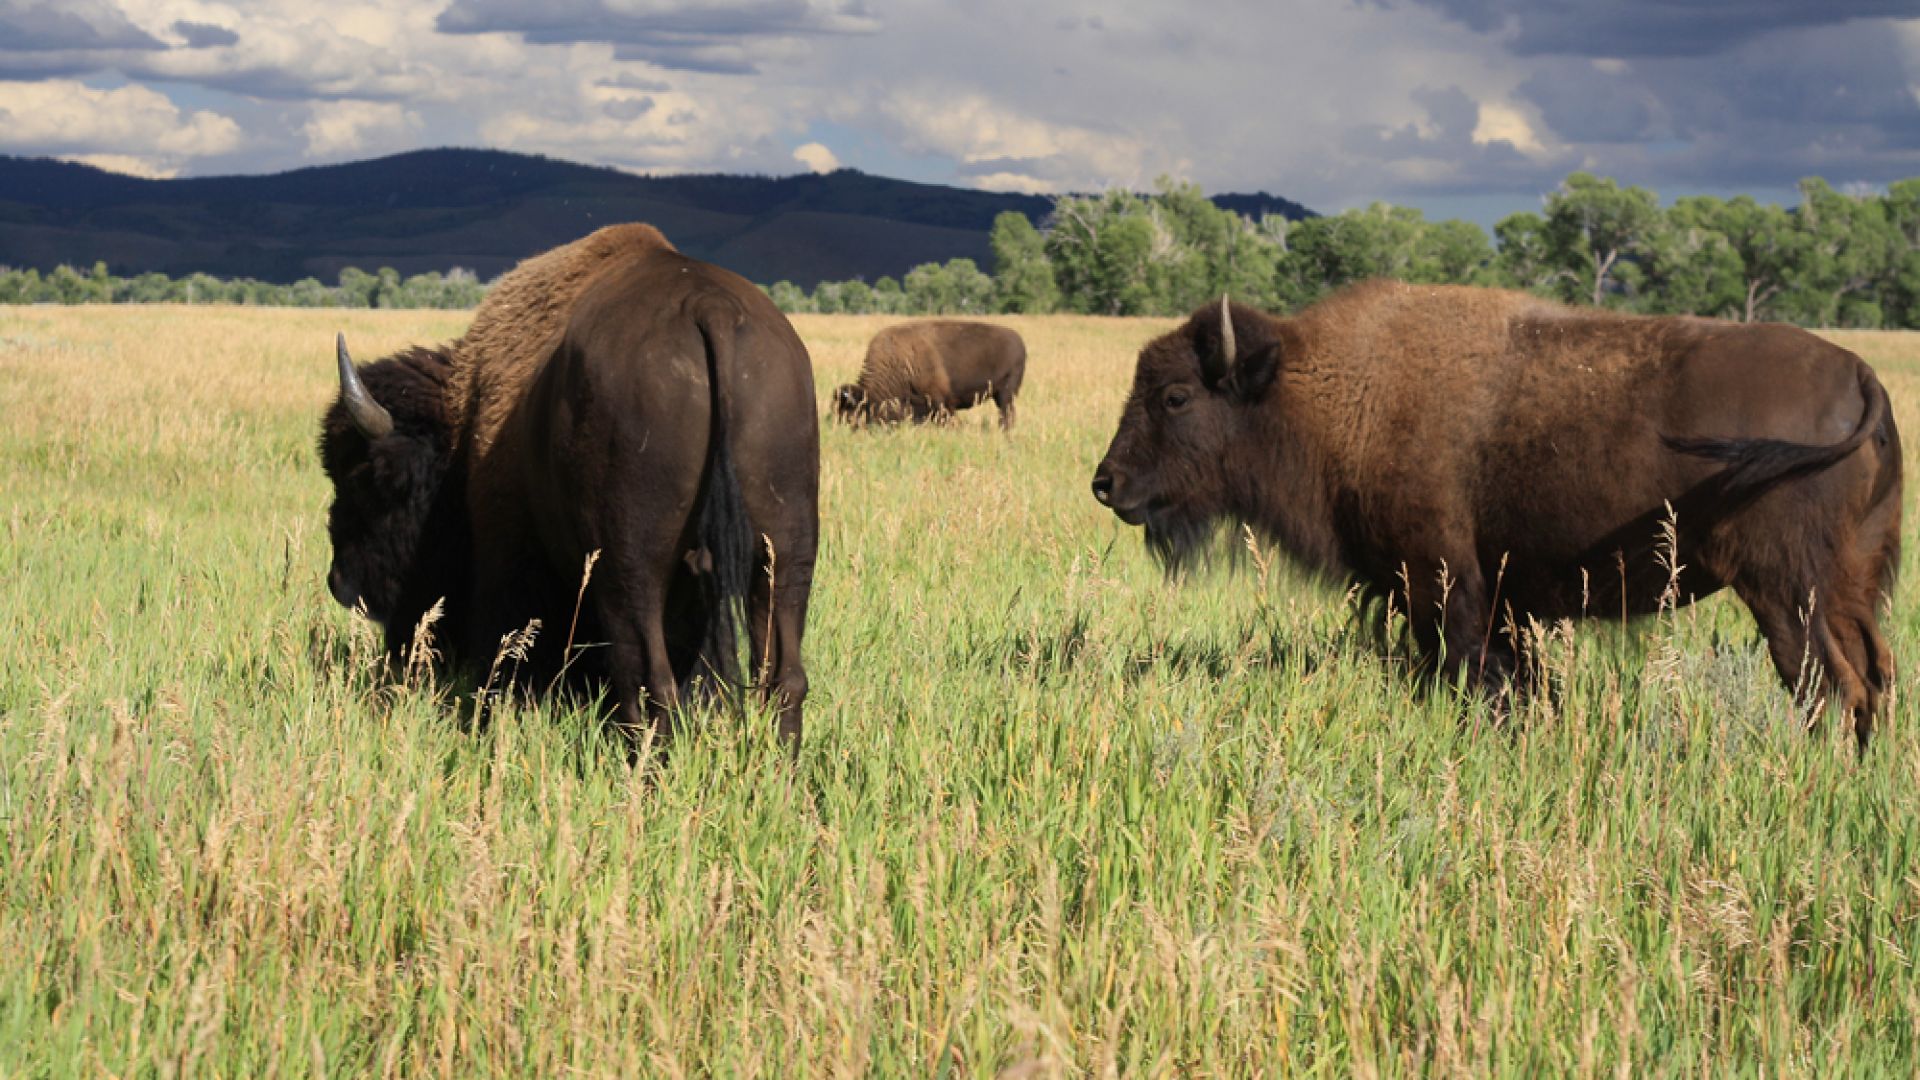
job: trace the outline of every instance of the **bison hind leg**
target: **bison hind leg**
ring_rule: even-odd
[[[1003,387],[996,387],[993,392],[993,398],[999,414],[999,426],[1003,432],[1011,430],[1014,424],[1015,416],[1014,394],[1012,389]]]
[[[1858,597],[1845,588],[1766,588],[1744,582],[1736,584],[1736,590],[1753,614],[1767,645],[1776,673],[1797,702],[1810,729],[1816,729],[1824,701],[1836,701],[1851,722],[1859,747],[1865,748],[1881,701],[1884,684],[1876,685],[1882,658],[1891,661],[1869,607],[1863,611]]]

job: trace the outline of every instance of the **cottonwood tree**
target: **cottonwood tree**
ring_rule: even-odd
[[[996,216],[989,238],[994,257],[994,308],[998,311],[1012,313],[1046,313],[1054,310],[1059,304],[1059,291],[1052,265],[1047,257],[1044,238],[1025,215],[1016,211],[1005,211]]]
[[[1823,179],[1815,177],[1800,181],[1801,202],[1793,219],[1799,243],[1787,300],[1795,320],[1810,325],[1877,327],[1884,321],[1877,293],[1898,259],[1899,234],[1889,222],[1885,202],[1875,196],[1853,196],[1836,191]]]
[[[1639,187],[1621,187],[1612,178],[1597,178],[1583,171],[1570,174],[1546,202],[1544,239],[1550,261],[1565,275],[1559,279],[1567,284],[1566,297],[1601,306],[1618,286],[1632,287],[1638,270],[1627,258],[1640,250],[1661,212],[1655,193]]]

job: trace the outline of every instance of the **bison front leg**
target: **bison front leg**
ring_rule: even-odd
[[[1486,579],[1474,562],[1464,560],[1457,574],[1451,563],[1430,564],[1423,573],[1410,570],[1404,584],[1408,597],[1409,619],[1425,661],[1438,676],[1479,693],[1495,697],[1509,690],[1515,662],[1503,638],[1495,640],[1494,612]]]

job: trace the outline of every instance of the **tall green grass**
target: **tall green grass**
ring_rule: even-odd
[[[1002,438],[982,414],[937,431],[823,432],[823,547],[806,648],[813,688],[799,761],[788,762],[764,720],[707,719],[662,768],[638,766],[579,709],[511,705],[484,734],[465,733],[433,686],[393,684],[380,670],[374,635],[326,599],[325,486],[312,449],[337,319],[362,357],[459,332],[458,315],[194,309],[0,310],[0,1075],[1363,1075],[1912,1075],[1920,1058],[1920,753],[1910,682],[1864,761],[1838,729],[1801,732],[1743,609],[1719,599],[1628,631],[1596,624],[1554,636],[1547,664],[1559,691],[1509,718],[1412,690],[1397,659],[1368,648],[1342,596],[1258,554],[1235,572],[1170,585],[1086,490],[1143,341],[1166,324],[1053,318],[1017,321],[1033,355],[1017,432]],[[796,319],[816,358],[820,395],[851,375],[879,318]],[[1849,337],[1880,368],[1908,431],[1920,431],[1920,337]],[[1907,668],[1920,664],[1910,566],[1889,626]]]

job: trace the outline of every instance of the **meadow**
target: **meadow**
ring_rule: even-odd
[[[709,716],[661,767],[630,759],[586,707],[523,702],[474,733],[431,680],[385,673],[373,633],[325,595],[327,487],[313,449],[338,326],[361,359],[461,332],[460,313],[100,307],[0,310],[0,1076],[690,1075],[1675,1076],[1914,1075],[1920,1062],[1920,743],[1911,673],[1870,753],[1858,759],[1840,723],[1805,733],[1738,602],[1724,597],[1638,624],[1553,630],[1547,665],[1557,690],[1507,717],[1414,686],[1350,619],[1351,600],[1256,549],[1234,570],[1171,583],[1087,489],[1143,343],[1167,321],[1018,318],[1032,357],[1013,437],[993,431],[990,407],[945,428],[864,433],[823,425],[822,550],[805,651],[813,688],[798,760],[785,757],[764,717]],[[1920,439],[1920,335],[1840,335],[1880,369],[1912,448]],[[800,316],[822,399],[853,372],[879,317]],[[1906,673],[1920,671],[1920,578],[1906,565],[1888,628]]]

